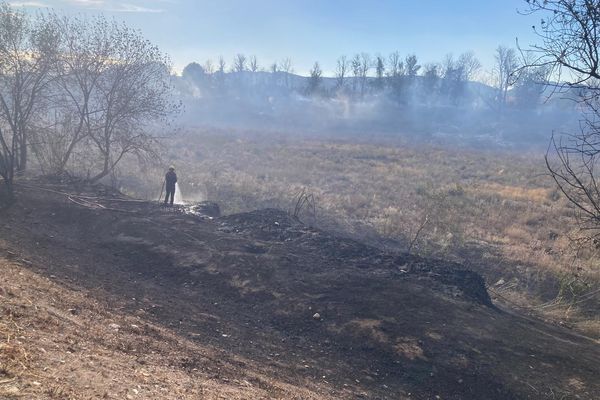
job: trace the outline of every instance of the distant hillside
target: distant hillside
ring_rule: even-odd
[[[311,78],[282,72],[245,72],[203,74],[192,76],[175,77],[177,90],[185,106],[185,112],[180,121],[187,126],[210,126],[224,128],[237,128],[278,131],[282,133],[330,135],[403,135],[427,142],[456,143],[501,147],[513,147],[537,145],[545,147],[552,131],[569,131],[575,128],[579,116],[575,111],[573,103],[560,97],[550,99],[541,87],[534,103],[519,103],[516,88],[508,94],[508,103],[502,106],[497,104],[497,89],[478,82],[461,82],[452,87],[441,78],[431,82],[422,76],[409,77],[403,76],[394,81],[369,77],[363,82],[357,77],[347,77],[341,88],[336,78],[322,77],[316,90],[309,92]]]

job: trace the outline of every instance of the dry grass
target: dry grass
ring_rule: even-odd
[[[118,312],[97,300],[81,291],[68,288],[3,257],[4,251],[0,240],[0,399],[41,399],[73,400],[96,399],[262,399],[281,398],[304,399],[324,399],[329,397],[307,389],[310,383],[300,382],[296,387],[259,372],[259,367],[235,355],[224,357],[222,353],[213,348],[182,337],[170,330],[154,324],[145,319],[142,312],[135,315]],[[197,369],[187,365],[183,360],[199,360]],[[100,298],[108,299],[110,294],[99,294]],[[247,363],[248,368],[238,366]]]
[[[600,270],[596,251],[583,252],[574,248],[567,236],[573,234],[573,211],[565,200],[558,195],[552,181],[545,173],[542,154],[495,153],[479,151],[443,149],[432,146],[413,146],[399,141],[377,144],[330,140],[303,140],[256,134],[230,134],[206,132],[194,132],[177,138],[166,157],[177,165],[184,197],[190,200],[206,199],[218,202],[226,214],[267,207],[293,209],[293,198],[303,187],[317,199],[318,224],[328,229],[336,229],[378,244],[406,250],[419,232],[412,251],[425,255],[456,260],[480,271],[490,281],[518,279],[517,288],[530,296],[530,305],[539,305],[560,294],[565,276],[576,276],[591,289],[600,282]],[[148,177],[162,176],[162,170],[152,169],[141,173],[147,177],[133,182],[123,181],[124,187],[140,197],[155,198],[159,189],[160,177],[150,187]],[[594,296],[585,301],[597,312],[598,297]],[[578,300],[571,294],[565,300]]]

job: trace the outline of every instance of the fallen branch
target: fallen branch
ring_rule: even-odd
[[[407,253],[410,254],[413,247],[421,233],[428,221],[428,217],[429,216],[425,215],[423,220],[414,237],[410,243],[408,248]]]

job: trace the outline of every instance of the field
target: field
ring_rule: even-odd
[[[575,211],[555,188],[545,169],[542,151],[520,152],[473,150],[412,143],[405,139],[385,138],[379,140],[294,137],[252,132],[231,132],[200,130],[181,134],[168,143],[170,150],[163,159],[176,166],[184,199],[188,201],[209,200],[219,203],[224,214],[275,206],[293,213],[302,190],[314,200],[314,209],[305,205],[299,215],[304,222],[353,237],[377,246],[461,263],[483,275],[494,298],[576,329],[595,338],[600,337],[600,322],[598,318],[600,270],[596,252],[588,248],[578,248],[571,239],[578,235],[574,219]],[[157,198],[163,171],[149,166],[134,179],[124,173],[116,182],[127,192],[138,197]]]

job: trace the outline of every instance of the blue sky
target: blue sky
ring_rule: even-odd
[[[396,50],[404,55],[414,52],[422,63],[441,61],[447,53],[457,54],[470,50],[474,51],[486,70],[492,68],[494,49],[499,45],[514,46],[517,36],[522,46],[535,41],[531,26],[539,21],[540,16],[522,16],[516,10],[525,8],[525,0],[248,0],[126,0],[22,0],[9,3],[32,10],[41,7],[48,7],[60,12],[84,14],[104,13],[141,30],[145,36],[170,55],[176,70],[180,70],[191,61],[202,63],[207,59],[216,61],[220,54],[230,63],[236,52],[257,56],[260,65],[265,67],[286,57],[291,57],[296,72],[305,73],[315,61],[319,61],[326,75],[332,75],[337,57],[343,54],[350,55],[360,52],[386,55]]]

